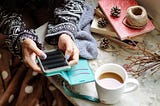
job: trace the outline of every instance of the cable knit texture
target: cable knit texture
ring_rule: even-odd
[[[94,9],[91,5],[87,4],[84,6],[84,10],[79,22],[77,26],[78,28],[78,32],[76,38],[75,36],[75,41],[80,51],[80,56],[84,58],[90,59],[94,59],[96,58],[98,54],[97,43],[93,36],[92,35],[90,31],[90,26],[92,19],[93,21],[94,13]]]
[[[47,43],[55,45],[57,42],[58,36],[63,33],[70,35],[75,42],[77,46],[80,51],[80,57],[82,57],[88,59],[94,59],[96,58],[98,54],[97,43],[94,38],[91,34],[90,29],[91,23],[94,17],[94,9],[91,5],[87,4],[87,3],[82,6],[82,4],[80,3],[75,4],[77,5],[73,5],[72,2],[70,4],[69,2],[66,8],[60,9],[55,10],[57,16],[53,16],[55,17],[53,21],[50,21],[47,27],[47,32],[45,40]],[[71,10],[73,10],[73,8],[69,7],[71,4],[74,6],[74,12]],[[73,12],[72,15],[69,11],[71,11]],[[56,23],[62,23],[57,25],[56,24]],[[60,18],[55,18],[58,16]],[[83,11],[82,9],[83,6]],[[69,8],[69,10],[67,9]],[[81,13],[81,17],[80,15]],[[76,9],[78,10],[75,10]]]

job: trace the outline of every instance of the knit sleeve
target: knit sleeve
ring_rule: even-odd
[[[0,32],[4,34],[5,35],[7,35],[7,37],[5,41],[5,43],[6,43],[8,47],[11,52],[12,53],[17,56],[21,58],[22,60],[22,47],[21,45],[25,38],[29,38],[36,42],[39,47],[41,47],[41,45],[39,41],[38,42],[38,38],[34,31],[35,30],[29,29],[27,29],[25,24],[24,23],[22,16],[22,15],[12,12],[4,10],[5,9],[0,8]]]
[[[48,10],[52,10],[48,13],[50,13],[50,19],[48,24],[46,38],[45,37],[46,42],[48,42],[50,44],[57,44],[59,36],[60,35],[63,33],[65,33],[71,36],[74,41],[74,39],[77,33],[77,24],[79,21],[81,15],[83,11],[83,0],[53,0],[58,2],[52,2],[55,4],[52,4],[57,6],[55,8],[51,8]],[[57,4],[59,5],[56,5]]]

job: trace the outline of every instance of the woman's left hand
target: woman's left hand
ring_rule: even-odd
[[[65,52],[65,57],[68,58],[69,62],[69,63],[72,67],[73,65],[78,63],[79,59],[79,50],[75,44],[70,36],[66,34],[61,34],[63,35],[60,35],[58,43],[59,50],[60,49]]]
[[[47,56],[43,51],[39,49],[34,41],[28,38],[27,38],[23,41],[22,45],[23,57],[24,63],[35,71],[40,72],[38,73],[42,73],[41,68],[37,65],[36,60],[36,56],[38,56],[42,59],[46,59],[47,57]]]

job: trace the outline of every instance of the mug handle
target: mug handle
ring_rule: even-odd
[[[137,79],[132,78],[128,78],[127,82],[126,83],[126,87],[123,93],[128,93],[134,91],[139,87],[139,83]]]

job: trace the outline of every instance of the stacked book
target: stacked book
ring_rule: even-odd
[[[107,37],[114,42],[133,49],[136,49],[136,44],[132,45],[132,42],[138,43],[136,42],[142,42],[143,40],[144,35],[149,32],[153,30],[154,30],[155,27],[154,26],[149,18],[148,19],[147,25],[144,28],[140,29],[136,29],[125,26],[122,21],[126,15],[127,11],[128,8],[132,6],[138,5],[138,3],[134,0],[100,0],[98,1],[99,5],[100,6],[95,9],[95,16],[93,22],[92,20],[91,28],[91,32],[94,33]],[[120,8],[121,10],[119,17],[113,17],[111,14],[111,8],[116,6]],[[107,21],[107,25],[104,27],[100,27],[98,26],[98,22],[100,18],[105,18]]]

